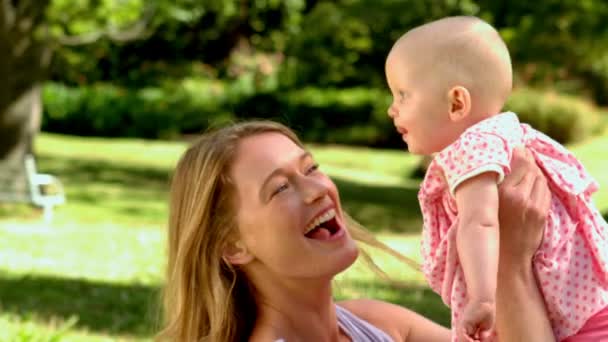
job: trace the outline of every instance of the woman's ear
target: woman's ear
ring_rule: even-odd
[[[449,116],[451,121],[456,122],[460,121],[468,116],[471,110],[471,97],[470,93],[466,87],[460,86],[455,86],[448,91]]]
[[[227,244],[224,248],[223,255],[223,259],[227,262],[234,265],[244,265],[252,261],[254,257],[248,250],[246,246],[242,240],[237,240]]]

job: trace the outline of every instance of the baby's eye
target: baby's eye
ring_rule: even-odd
[[[306,174],[310,174],[318,170],[319,168],[319,164],[317,163],[315,163],[306,170]]]

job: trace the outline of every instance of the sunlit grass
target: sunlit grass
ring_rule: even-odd
[[[186,147],[185,143],[123,139],[98,139],[42,134],[37,141],[39,171],[54,174],[62,180],[67,192],[67,205],[57,208],[52,225],[42,224],[40,213],[23,206],[0,206],[0,341],[131,341],[150,340],[154,333],[157,296],[163,277],[168,177],[180,154]],[[419,158],[403,152],[334,146],[310,146],[323,169],[333,177],[340,189],[345,208],[359,221],[378,234],[381,239],[407,256],[420,260],[418,248],[421,222],[416,195],[420,179],[410,176]],[[338,299],[368,297],[402,304],[443,324],[449,323],[449,313],[438,296],[430,291],[420,273],[381,252],[371,251],[375,261],[398,283],[383,280],[360,263],[338,277],[336,284],[336,295]],[[603,187],[596,197],[598,206],[604,213],[608,212],[608,158],[604,157],[608,148],[608,135],[571,148]]]
[[[600,187],[599,191],[594,196],[595,203],[604,214],[608,214],[608,127],[604,136],[595,138],[587,142],[572,147],[571,149],[574,153],[582,162],[588,171],[598,183]]]

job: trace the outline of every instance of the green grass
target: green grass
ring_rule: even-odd
[[[164,230],[167,213],[166,203],[168,176],[185,144],[175,142],[158,142],[127,139],[95,139],[42,134],[37,141],[39,171],[55,174],[63,181],[67,194],[67,205],[57,208],[53,224],[43,224],[39,212],[23,206],[0,205],[0,341],[149,341],[153,335],[158,292],[163,278]],[[401,151],[388,151],[332,146],[310,146],[322,168],[331,175],[338,185],[346,209],[358,220],[377,233],[381,239],[405,254],[419,260],[418,244],[421,221],[416,196],[419,179],[410,176],[418,158]],[[438,297],[427,288],[421,275],[382,253],[372,251],[374,259],[401,284],[383,281],[359,263],[336,280],[336,295],[339,299],[366,297],[381,299],[404,305],[446,325],[449,321],[449,313]],[[608,135],[572,148],[604,188],[594,197],[602,211],[608,213],[608,158],[602,157],[608,149]]]

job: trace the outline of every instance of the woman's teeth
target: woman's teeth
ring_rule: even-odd
[[[307,226],[305,233],[306,234],[310,232],[318,226],[334,218],[335,216],[335,209],[331,209],[327,211],[327,212],[320,216],[315,219],[312,223]]]

